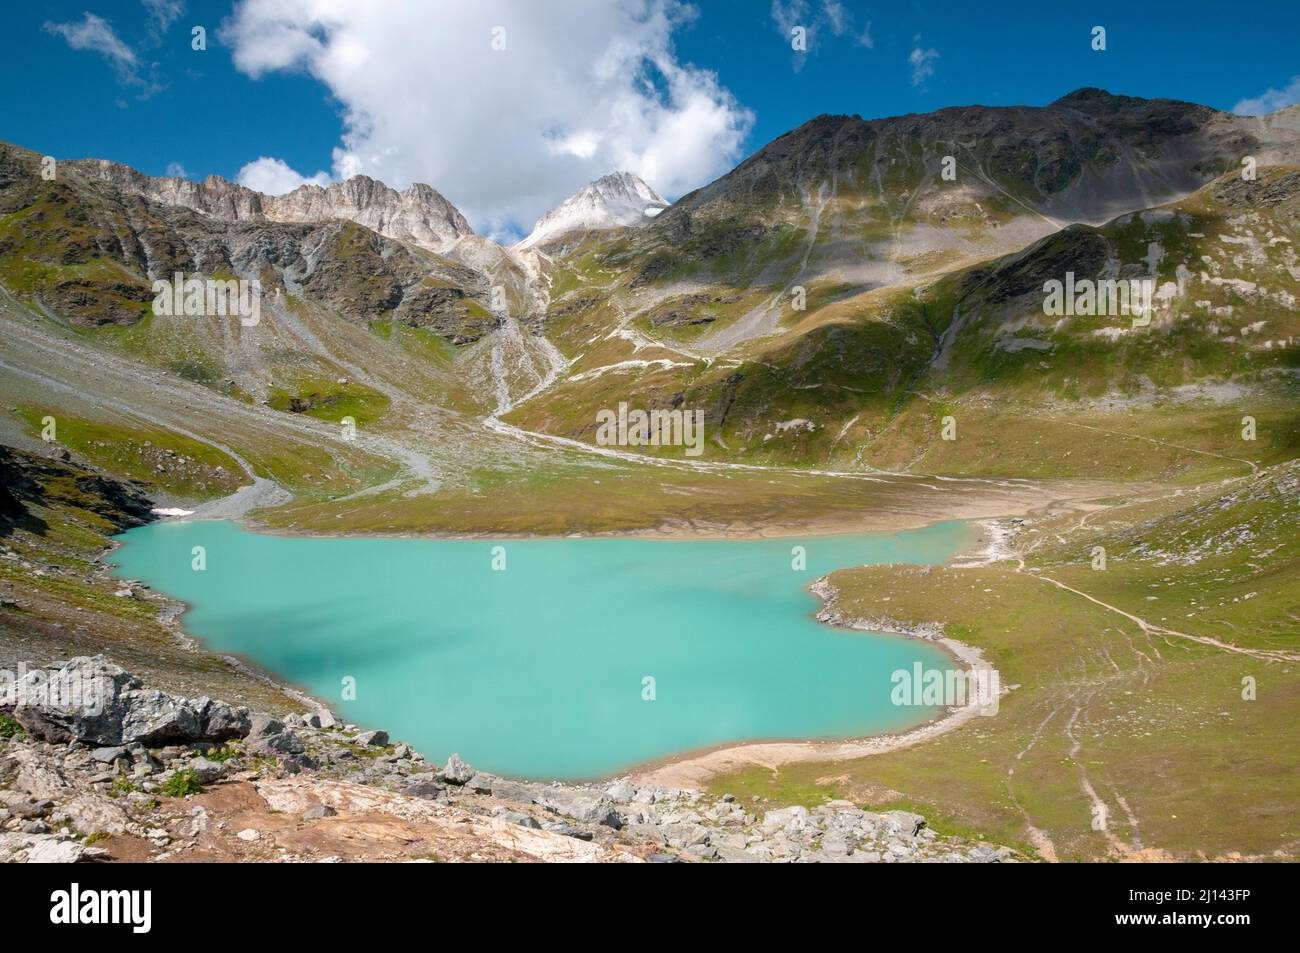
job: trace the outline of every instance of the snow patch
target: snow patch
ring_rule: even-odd
[[[519,251],[543,243],[571,231],[586,229],[602,229],[635,225],[652,217],[668,207],[668,203],[638,176],[627,172],[617,172],[603,177],[589,184],[538,220],[532,233],[514,247]]]

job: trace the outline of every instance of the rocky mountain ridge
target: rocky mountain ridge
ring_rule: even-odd
[[[1253,154],[1259,165],[1295,162],[1300,156],[1300,133],[1284,111],[1271,117],[1238,116],[1193,103],[1113,95],[1101,89],[1083,88],[1042,107],[953,106],[929,113],[865,120],[858,116],[821,115],[772,141],[718,180],[685,196],[655,223],[655,230],[681,231],[686,221],[702,214],[712,218],[804,201],[828,178],[856,191],[876,191],[895,215],[906,212],[926,195],[957,186],[973,187],[984,199],[1009,201],[1017,212],[1037,212],[1060,220],[1098,223],[1123,212],[1188,193]],[[955,159],[954,179],[942,179],[942,160],[947,154]]]
[[[0,260],[8,259],[9,289],[82,326],[132,325],[151,313],[154,279],[172,280],[174,272],[258,279],[269,308],[286,306],[285,293],[324,304],[348,320],[366,324],[381,317],[430,330],[458,343],[475,340],[495,323],[487,309],[489,281],[482,272],[428,251],[410,239],[409,228],[432,228],[427,212],[444,201],[431,190],[416,186],[401,195],[361,176],[325,190],[312,186],[296,191],[291,205],[262,206],[270,198],[224,182],[200,186],[181,179],[153,179],[112,162],[63,163],[64,174],[52,181],[41,179],[37,154],[0,143],[0,210],[9,215],[0,233]],[[341,213],[350,212],[404,238],[389,238]],[[447,235],[469,227],[451,208]]]
[[[109,183],[117,189],[133,192],[159,203],[191,209],[224,221],[245,222],[318,223],[338,218],[354,222],[384,236],[441,254],[475,232],[459,210],[431,186],[416,182],[401,192],[362,174],[324,186],[308,183],[280,196],[264,194],[214,175],[200,182],[177,177],[150,177],[122,164],[106,160],[91,159],[63,162],[62,166],[79,175]]]

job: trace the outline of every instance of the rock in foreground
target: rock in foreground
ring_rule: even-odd
[[[598,784],[520,782],[477,771],[454,754],[441,769],[381,731],[322,726],[334,720],[318,711],[282,719],[204,698],[188,699],[151,689],[100,655],[29,672],[18,684],[0,685],[0,711],[10,728],[0,739],[0,861],[75,862],[123,860],[324,861],[621,861],[946,862],[1014,860],[1013,851],[936,835],[919,815],[898,811],[874,813],[842,801],[753,812],[732,798],[641,786],[628,779]],[[82,705],[60,691],[83,690]]]

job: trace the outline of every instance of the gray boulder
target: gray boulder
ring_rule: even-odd
[[[263,713],[257,713],[251,717],[248,735],[249,739],[258,739],[280,734],[285,731],[285,724],[280,720],[270,715]]]
[[[627,803],[632,801],[638,791],[635,786],[625,781],[621,781],[613,784],[606,789],[606,795],[615,801]]]
[[[446,782],[456,785],[462,785],[469,781],[476,772],[458,756],[455,752],[447,761],[441,772],[441,776]]]
[[[535,790],[520,782],[493,777],[490,783],[490,792],[493,797],[502,800],[525,804],[532,804],[535,800]]]
[[[923,816],[910,812],[896,810],[885,812],[880,815],[884,823],[885,831],[891,836],[909,838],[916,837],[924,827],[926,822]]]
[[[822,853],[831,858],[847,857],[853,850],[845,836],[839,833],[832,833],[824,836],[820,845]]]
[[[365,731],[356,736],[354,740],[357,744],[368,747],[384,747],[388,745],[389,739],[387,732],[380,730]]]
[[[102,656],[74,658],[61,666],[31,671],[6,690],[0,704],[14,708],[13,718],[33,737],[43,741],[63,743],[74,740],[98,746],[113,746],[123,743],[122,724],[130,706],[126,695],[142,686],[140,681]]]
[[[778,832],[793,834],[808,828],[812,823],[809,811],[803,806],[792,806],[776,810],[766,812],[761,825],[763,832],[769,834],[774,834]]]
[[[437,800],[444,797],[447,792],[445,787],[429,779],[424,779],[411,784],[404,788],[401,793],[407,796],[430,800]]]
[[[183,700],[157,690],[145,689],[127,693],[124,697],[128,706],[121,724],[121,740],[134,741],[149,745],[160,745],[167,742],[185,742],[199,739],[202,733],[197,712]]]
[[[286,728],[279,732],[261,736],[249,742],[249,750],[256,754],[273,757],[279,755],[302,755],[306,750],[302,740],[293,732]],[[303,766],[310,766],[304,763]]]
[[[250,714],[246,708],[232,706],[203,696],[191,702],[198,717],[202,739],[210,741],[221,742],[246,737],[250,732],[252,724]]]
[[[617,829],[623,826],[622,818],[615,809],[613,802],[606,797],[582,793],[568,789],[556,787],[543,789],[536,794],[535,801],[542,806],[583,823],[602,825]]]
[[[99,748],[110,748],[134,742],[155,746],[171,743],[186,744],[203,740],[220,741],[247,735],[249,724],[248,712],[204,697],[191,701],[157,690],[143,688],[140,681],[102,656],[75,658],[59,666],[31,671],[12,689],[16,720],[36,739],[61,743],[76,741]]]
[[[191,770],[198,781],[205,785],[213,783],[225,777],[227,770],[226,765],[202,757],[198,757],[191,760],[186,766]]]
[[[666,846],[682,849],[710,843],[710,831],[702,825],[687,823],[668,824],[663,830],[661,835]]]
[[[33,819],[46,816],[54,806],[54,802],[50,800],[39,800],[37,801],[21,801],[10,803],[7,808],[15,817]]]
[[[537,820],[530,815],[516,811],[505,811],[497,816],[502,820],[516,825],[533,829],[539,829],[542,827]]]
[[[543,829],[553,833],[585,841],[589,841],[593,840],[594,836],[593,832],[579,828],[567,823],[561,823],[549,822],[542,825]]]

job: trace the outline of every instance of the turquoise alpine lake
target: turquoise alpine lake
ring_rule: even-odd
[[[438,763],[455,751],[476,768],[515,777],[573,779],[607,776],[651,760],[725,743],[756,739],[850,738],[903,729],[932,718],[938,710],[891,704],[892,674],[915,664],[946,669],[955,663],[942,649],[926,641],[833,628],[813,619],[820,602],[806,586],[833,569],[871,563],[941,563],[972,540],[972,528],[956,521],[893,534],[744,541],[673,541],[625,538],[474,540],[296,537],[260,534],[229,522],[168,520],[129,530],[114,555],[117,576],[137,579],[188,605],[184,626],[216,652],[238,654],[318,697],[349,723],[386,730]]]

